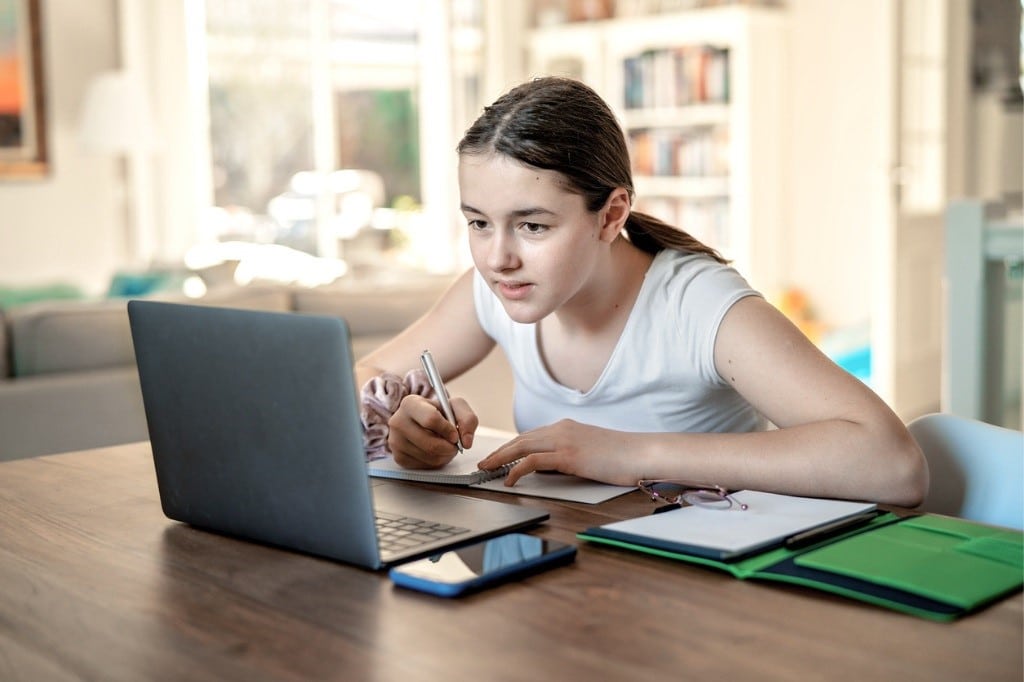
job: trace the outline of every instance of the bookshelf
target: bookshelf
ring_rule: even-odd
[[[786,103],[783,62],[786,26],[783,12],[778,9],[732,5],[645,16],[635,16],[539,27],[530,33],[528,62],[531,75],[565,75],[585,81],[597,90],[614,109],[630,145],[638,208],[683,228],[723,252],[756,287],[769,294],[781,287],[780,245],[784,242],[781,221],[784,174],[783,107]]]

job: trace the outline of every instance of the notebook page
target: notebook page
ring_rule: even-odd
[[[367,463],[368,472],[370,476],[427,482],[468,485],[496,477],[504,476],[505,468],[489,472],[480,471],[476,464],[515,435],[495,430],[482,430],[475,433],[473,447],[458,454],[445,466],[437,469],[429,469],[421,470],[404,468],[397,464],[391,456]]]
[[[692,554],[702,549],[723,559],[777,544],[792,535],[827,523],[874,510],[877,505],[870,503],[790,496],[754,491],[738,491],[731,496],[750,507],[745,511],[735,506],[727,510],[691,506],[604,525],[599,528],[633,536],[633,541],[640,543],[646,538],[662,543],[676,544]]]
[[[503,477],[476,484],[472,487],[514,494],[594,504],[600,503],[636,489],[636,486],[616,486],[561,473],[536,472],[527,475],[518,480],[515,485],[510,487],[504,485]]]

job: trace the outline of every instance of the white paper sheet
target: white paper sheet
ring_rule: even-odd
[[[775,544],[795,534],[834,521],[876,509],[876,504],[837,500],[799,497],[754,491],[739,491],[732,494],[733,498],[750,506],[747,510],[741,510],[737,506],[724,510],[693,506],[604,525],[599,528],[693,548],[702,548],[721,553],[722,559],[738,555]]]
[[[371,476],[447,484],[461,485],[513,494],[594,504],[608,500],[635,489],[635,487],[614,486],[560,473],[532,473],[522,478],[512,487],[504,486],[504,474],[499,471],[489,475],[498,476],[485,481],[473,482],[481,474],[476,467],[476,463],[515,436],[514,433],[481,426],[476,433],[473,447],[458,455],[445,467],[432,470],[413,470],[402,468],[390,458],[370,462],[367,467]]]
[[[611,485],[560,473],[531,473],[518,480],[513,487],[504,486],[504,479],[494,479],[481,483],[475,484],[470,487],[521,495],[580,502],[590,504],[600,503],[636,489],[635,487]]]

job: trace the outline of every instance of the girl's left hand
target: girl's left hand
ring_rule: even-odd
[[[505,485],[512,486],[524,475],[537,471],[556,471],[611,484],[634,486],[640,477],[637,458],[623,455],[636,449],[638,434],[630,434],[579,423],[568,419],[521,434],[496,450],[477,464],[481,469],[490,470],[520,459],[505,477]]]

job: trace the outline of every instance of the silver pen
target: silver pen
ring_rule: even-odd
[[[458,429],[458,425],[456,420],[449,400],[449,396],[429,350],[424,350],[421,355],[421,361],[428,380],[435,392],[445,417],[451,423]],[[461,439],[461,435],[460,433],[456,444],[460,453],[465,451]]]

